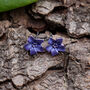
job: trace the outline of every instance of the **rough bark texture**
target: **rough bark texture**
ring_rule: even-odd
[[[11,11],[3,13],[0,13],[0,90],[90,90],[90,38],[90,1],[88,0],[39,0],[38,2],[29,6]],[[63,38],[63,45],[64,43],[66,49],[65,53],[61,53],[58,55],[54,57],[52,57],[50,53],[44,52],[46,53],[38,53],[38,54],[34,56],[30,56],[28,52],[24,50],[24,46],[27,41],[27,39],[30,35],[35,36],[38,31],[40,32],[38,36],[38,38],[43,39],[46,41],[43,43],[43,47],[47,46],[47,39],[51,36],[55,39],[59,38],[59,37]]]

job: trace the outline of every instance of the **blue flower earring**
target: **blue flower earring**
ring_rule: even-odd
[[[39,52],[43,52],[44,50],[41,45],[43,42],[43,40],[36,39],[31,36],[28,38],[28,43],[24,46],[25,50],[30,51],[30,55],[34,55],[38,53]]]
[[[63,39],[61,38],[55,40],[51,38],[48,40],[48,44],[49,44],[46,48],[47,51],[50,52],[51,52],[52,56],[58,55],[60,50],[61,53],[62,52],[66,51],[65,50],[65,48],[63,44],[62,45]]]

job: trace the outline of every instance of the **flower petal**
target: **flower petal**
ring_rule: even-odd
[[[44,52],[44,48],[43,50],[42,46],[38,45],[35,49],[37,52]]]
[[[59,46],[58,49],[58,51],[65,52],[65,47],[63,46]]]
[[[60,46],[63,41],[63,39],[61,38],[59,39],[57,39],[56,41]]]
[[[55,41],[55,40],[51,38],[48,40],[48,44],[52,45]]]
[[[46,47],[46,49],[48,52],[52,52],[51,51],[53,47],[50,45]]]
[[[35,40],[31,35],[28,39],[29,44],[30,43],[33,43]]]
[[[35,48],[31,48],[30,51],[30,55],[34,55],[37,54],[37,50],[36,52]]]
[[[27,44],[25,45],[24,46],[25,50],[29,51],[30,49],[31,47],[32,49],[32,45],[31,44]]]
[[[54,47],[51,51],[52,56],[58,55],[58,50],[55,48]]]
[[[36,40],[37,44],[40,45],[41,45],[44,40]]]

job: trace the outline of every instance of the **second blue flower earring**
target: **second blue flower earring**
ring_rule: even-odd
[[[58,55],[60,50],[61,53],[62,52],[66,51],[65,50],[65,48],[63,44],[62,43],[63,39],[61,38],[55,40],[51,38],[48,40],[48,44],[49,44],[46,48],[46,50],[52,54],[52,56]]]

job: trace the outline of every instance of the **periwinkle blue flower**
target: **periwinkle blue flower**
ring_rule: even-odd
[[[41,45],[43,41],[43,40],[36,39],[31,36],[31,37],[28,38],[28,43],[24,46],[25,50],[30,51],[30,55],[34,55],[38,53],[39,52],[43,52],[44,51]]]
[[[61,38],[55,40],[51,38],[48,40],[48,44],[49,44],[46,48],[47,51],[50,52],[51,52],[52,56],[58,55],[60,50],[61,53],[62,52],[66,51],[65,50],[65,48],[63,44],[62,45],[63,39]]]

